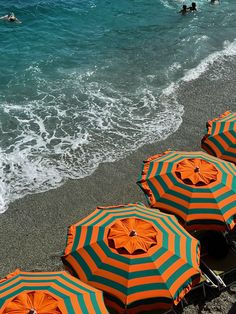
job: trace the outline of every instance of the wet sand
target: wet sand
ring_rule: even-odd
[[[90,176],[79,180],[69,180],[61,187],[47,192],[27,196],[12,203],[7,211],[0,215],[0,251],[0,278],[17,268],[27,271],[48,271],[59,270],[63,268],[60,256],[65,247],[67,227],[85,216],[98,206],[114,205],[140,201],[147,204],[143,193],[136,184],[143,160],[152,155],[169,149],[176,150],[201,150],[200,145],[201,138],[205,133],[205,125],[206,121],[227,110],[236,110],[235,80],[226,80],[224,87],[216,80],[199,79],[188,83],[179,91],[179,102],[184,105],[185,111],[182,124],[177,131],[165,140],[144,146],[129,156],[117,162],[101,164],[97,170]],[[220,296],[215,297],[204,304],[191,304],[184,309],[184,314],[207,313],[219,314],[224,313],[236,313],[235,305],[236,299],[235,293],[224,292]]]

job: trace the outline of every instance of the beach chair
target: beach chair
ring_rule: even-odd
[[[236,276],[232,276],[231,275],[232,279],[227,279],[227,277],[229,278],[231,273],[236,273],[236,252],[230,248],[229,249],[227,254],[224,258],[218,259],[206,254],[201,257],[201,263],[202,263],[210,269],[210,273],[213,274],[218,282],[218,289],[221,290],[225,288],[231,284],[230,280],[235,282],[234,277]]]
[[[206,278],[205,283],[207,285],[212,288],[217,288],[220,290],[226,288],[226,285],[221,277],[212,269],[202,260],[201,259],[200,266],[200,267],[202,271],[204,277]]]
[[[215,267],[215,263],[221,265],[221,262],[225,260],[229,250],[227,242],[223,234],[216,232],[203,231],[199,230],[201,231],[196,231],[191,234],[201,242],[201,249],[200,266],[202,273],[202,277],[201,281],[198,286],[194,289],[202,288],[204,298],[206,298],[206,289],[207,287],[218,293],[220,291],[226,288],[226,285],[223,279],[220,275],[224,272],[217,267]],[[216,254],[211,254],[217,249],[221,250],[216,252]],[[217,240],[215,244],[214,238]]]

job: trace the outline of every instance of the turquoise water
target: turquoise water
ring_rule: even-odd
[[[181,123],[184,110],[183,105],[177,102],[178,87],[186,82],[196,79],[208,70],[210,79],[219,79],[220,74],[209,70],[216,64],[224,66],[224,62],[235,58],[236,50],[236,2],[222,0],[221,5],[212,5],[205,0],[197,1],[199,12],[183,16],[177,13],[184,2],[189,6],[192,1],[156,0],[123,0],[119,1],[97,0],[84,1],[72,0],[45,1],[36,0],[0,1],[0,16],[13,11],[23,24],[15,24],[0,20],[0,164],[0,211],[5,211],[10,201],[30,193],[44,191],[57,186],[69,178],[80,178],[91,174],[101,162],[116,160],[125,156],[144,144],[153,142],[165,138],[176,130]]]

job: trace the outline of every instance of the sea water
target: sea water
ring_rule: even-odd
[[[23,24],[10,23],[0,19],[0,212],[5,211],[10,202],[27,194],[44,191],[59,186],[68,178],[80,178],[90,175],[102,162],[113,161],[126,156],[132,151],[145,144],[164,139],[177,130],[181,123],[184,110],[183,105],[177,102],[177,96],[179,86],[198,78],[217,63],[223,70],[225,61],[235,60],[236,50],[236,1],[223,0],[217,5],[212,5],[206,0],[197,0],[198,12],[183,16],[178,13],[183,4],[191,5],[191,1],[167,0],[0,0],[0,16],[13,11]],[[223,79],[217,72],[217,79]]]

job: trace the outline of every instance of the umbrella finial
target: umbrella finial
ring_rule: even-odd
[[[199,166],[196,166],[194,170],[195,173],[199,173],[200,171],[200,170]]]
[[[134,230],[132,230],[129,235],[130,237],[137,236],[138,235],[136,231]]]
[[[34,309],[29,309],[31,310],[27,313],[30,314],[37,314],[36,310]]]

